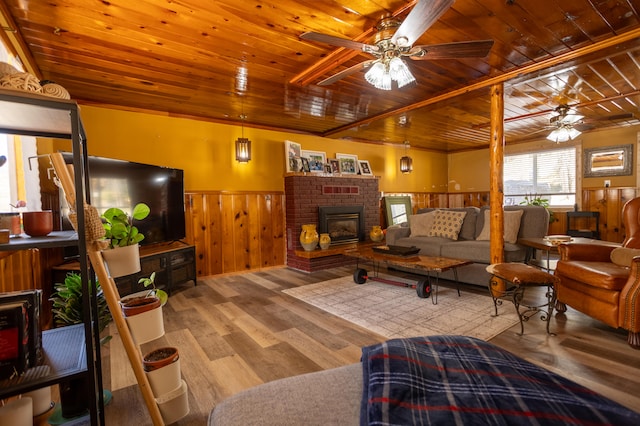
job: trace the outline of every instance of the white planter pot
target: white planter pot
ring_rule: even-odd
[[[51,387],[47,385],[47,387],[42,388],[23,394],[23,398],[26,397],[30,397],[33,402],[33,417],[36,417],[48,411],[52,408]]]
[[[156,398],[159,398],[171,392],[178,390],[182,385],[180,366],[180,360],[178,357],[178,360],[166,366],[150,372],[145,372],[150,384],[153,393]]]
[[[0,425],[23,426],[33,426],[33,405],[31,397],[21,397],[23,398],[16,399],[9,402],[3,406],[0,406]]]
[[[138,244],[128,246],[120,247],[101,251],[106,264],[109,274],[112,278],[116,278],[136,273],[140,271],[140,261],[139,248]]]
[[[161,415],[165,424],[170,424],[175,422],[187,415],[189,412],[188,398],[187,385],[183,379],[179,388],[156,399],[156,403],[158,404]]]
[[[164,328],[162,311],[162,307],[157,308],[134,316],[126,317],[125,318],[129,329],[136,344],[140,345],[151,341],[163,336],[164,334]]]

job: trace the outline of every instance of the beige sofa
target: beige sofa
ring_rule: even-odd
[[[421,255],[446,257],[469,260],[474,264],[457,268],[459,282],[486,286],[490,277],[485,268],[490,262],[489,226],[484,223],[488,218],[489,206],[480,208],[474,207],[443,209],[422,209],[410,217],[408,223],[389,227],[386,234],[386,245],[418,246]],[[549,213],[543,206],[506,206],[504,219],[505,225],[505,233],[504,262],[523,262],[527,253],[527,248],[517,243],[518,238],[544,237],[548,233]],[[433,231],[433,225],[429,223],[428,215],[434,216],[439,211],[464,213],[463,222],[455,239],[445,236],[446,232]],[[447,271],[439,277],[454,280],[453,271]]]

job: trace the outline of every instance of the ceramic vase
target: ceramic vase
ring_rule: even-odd
[[[47,235],[53,231],[53,217],[51,209],[46,211],[23,212],[22,215],[24,233],[32,237],[39,237]]]
[[[123,298],[120,302],[122,311],[130,331],[135,342],[139,345],[152,341],[164,335],[164,330],[162,310],[160,299],[154,296],[149,297],[133,297]]]
[[[373,242],[379,242],[383,240],[384,238],[384,234],[381,228],[381,226],[373,226],[372,230],[370,232],[370,237]]]
[[[118,247],[102,251],[103,257],[106,263],[109,274],[112,278],[116,278],[136,273],[140,271],[140,265],[139,248],[138,244],[128,246]]]
[[[153,393],[156,398],[178,389],[181,385],[180,359],[178,349],[174,347],[162,347],[150,352],[143,357],[143,368],[148,379]]]
[[[319,239],[319,244],[321,249],[324,250],[328,249],[330,247],[331,241],[330,235],[327,233],[321,233]]]
[[[302,226],[302,231],[300,235],[300,242],[303,247],[305,251],[312,251],[318,246],[319,236],[315,224],[306,224]]]

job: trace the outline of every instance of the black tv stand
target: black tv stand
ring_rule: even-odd
[[[148,246],[141,246],[140,255],[141,271],[135,274],[115,279],[116,286],[121,297],[136,292],[145,290],[144,286],[138,283],[139,278],[148,277],[154,272],[156,273],[155,282],[157,287],[165,290],[169,295],[177,287],[190,281],[197,285],[197,280],[195,262],[195,246],[182,241],[176,241],[167,243],[161,243]],[[63,282],[67,272],[79,271],[79,264],[75,262],[70,262],[53,267],[53,276],[54,284]]]

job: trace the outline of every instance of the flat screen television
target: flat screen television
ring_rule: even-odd
[[[133,223],[145,237],[140,244],[147,245],[156,243],[176,241],[185,238],[184,170],[93,156],[88,156],[88,167],[90,187],[91,205],[97,208],[100,214],[111,207],[117,207],[129,213],[136,204],[142,202],[150,206],[150,215],[145,219]],[[68,164],[72,164],[72,154],[63,152],[63,156]],[[70,223],[63,227],[70,230]],[[65,211],[61,217],[66,217]]]

